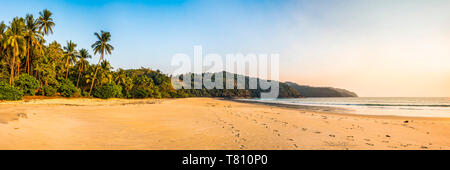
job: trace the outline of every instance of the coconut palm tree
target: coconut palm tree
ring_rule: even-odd
[[[94,74],[89,93],[90,96],[90,94],[94,85],[95,80],[98,70],[100,64],[103,59],[105,54],[111,54],[111,51],[115,50],[113,46],[109,44],[109,41],[111,41],[111,36],[110,32],[101,31],[100,34],[96,32],[96,33],[93,34],[97,37],[98,40],[90,47],[92,47],[94,51],[94,55],[98,53],[100,53],[100,57],[96,70]]]
[[[52,34],[53,32],[53,28],[55,25],[55,23],[53,21],[52,14],[49,10],[45,9],[43,11],[39,12],[40,16],[38,19],[39,27],[39,32],[40,32],[45,35]]]
[[[111,83],[113,80],[113,73],[112,75],[111,71],[113,68],[110,63],[106,60],[103,60],[100,65],[100,67],[98,75],[99,79],[96,81],[100,81],[100,84]]]
[[[122,84],[120,83],[124,83],[126,80],[127,76],[125,72],[126,71],[121,68],[120,67],[116,75],[115,80],[117,83],[115,84],[120,85]]]
[[[3,45],[5,38],[5,31],[7,27],[4,23],[3,21],[1,22],[0,23],[0,61],[3,57]]]
[[[85,49],[81,49],[79,52],[79,55],[77,56],[79,59],[77,63],[79,74],[78,73],[78,78],[76,86],[78,88],[79,83],[81,74],[82,72],[86,72],[88,67],[89,67],[89,62],[85,59],[89,59],[93,57],[87,52],[89,51]]]
[[[4,55],[5,55],[3,45],[5,41],[5,33],[4,35],[6,27],[6,26],[3,21],[1,22],[0,23],[0,67],[4,68],[5,64],[3,61]],[[0,76],[2,76],[1,74]]]
[[[78,53],[75,48],[76,48],[77,45],[71,41],[68,41],[66,46],[62,49],[64,49],[64,58],[66,70],[66,79],[68,78],[69,68],[71,66],[75,63],[77,59]]]
[[[32,14],[27,14],[25,19],[26,23],[26,35],[25,37],[27,41],[26,66],[27,73],[30,74],[30,64],[32,60],[30,54],[33,50],[35,48],[39,49],[41,53],[43,52],[41,44],[41,39],[43,39],[43,35],[39,34],[38,28],[39,30],[39,25],[38,20],[35,20]]]
[[[24,20],[25,19],[16,17],[13,20],[5,33],[6,41],[3,46],[6,50],[6,57],[9,62],[11,74],[10,75],[10,85],[14,85],[14,67],[18,62],[15,61],[26,52],[25,28],[25,26]]]
[[[4,38],[4,34],[7,27],[6,24],[5,25],[3,21],[1,22],[0,23],[0,40],[3,40]],[[1,46],[0,49],[2,48]]]

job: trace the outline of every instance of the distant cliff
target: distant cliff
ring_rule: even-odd
[[[336,88],[330,87],[315,87],[303,85],[299,85],[295,83],[291,82],[286,82],[289,86],[293,88],[299,92],[301,96],[306,97],[358,97],[356,93],[343,89]]]

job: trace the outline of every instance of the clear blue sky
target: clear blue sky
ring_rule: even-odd
[[[444,0],[308,0],[211,0],[145,1],[106,0],[96,1],[85,0],[73,1],[52,1],[48,0],[32,1],[16,0],[3,2],[0,8],[0,19],[9,22],[14,16],[25,16],[28,12],[37,16],[38,12],[46,8],[53,12],[56,25],[53,36],[48,37],[49,41],[56,40],[63,44],[68,40],[76,42],[79,47],[90,49],[90,45],[96,40],[92,33],[103,30],[112,32],[112,43],[116,49],[108,59],[115,68],[138,68],[143,66],[169,73],[174,69],[170,67],[171,57],[176,53],[186,53],[192,55],[194,45],[202,45],[205,53],[280,53],[280,80],[320,86],[332,86],[350,89],[363,96],[450,96],[450,31],[450,1]]]
[[[130,68],[136,68],[142,66],[156,68],[169,71],[170,59],[174,54],[179,52],[192,53],[194,45],[202,45],[205,51],[218,53],[233,52],[278,52],[277,47],[266,48],[263,44],[273,44],[274,31],[280,29],[281,24],[287,24],[289,17],[286,13],[292,12],[286,10],[292,4],[288,2],[264,1],[253,1],[249,0],[239,1],[227,1],[211,0],[189,1],[182,0],[168,1],[124,1],[112,0],[92,1],[88,0],[70,1],[25,1],[19,0],[15,1],[2,2],[3,6],[0,7],[0,20],[9,21],[16,16],[25,16],[28,12],[37,16],[39,11],[46,8],[53,12],[56,25],[54,29],[54,34],[50,36],[49,41],[54,39],[61,43],[71,39],[81,47],[88,48],[95,40],[93,33],[100,30],[110,31],[112,35],[112,43],[116,48],[112,56],[107,58],[115,67]],[[284,17],[283,21],[279,20]]]

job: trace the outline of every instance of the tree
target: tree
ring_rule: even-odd
[[[55,73],[56,77],[65,77],[66,68],[65,65],[66,61],[64,59],[64,50],[62,46],[62,45],[55,41],[53,41],[50,45],[49,43],[48,53],[47,55],[51,58],[51,62],[55,63]]]
[[[103,60],[100,65],[99,71],[97,77],[97,81],[101,83],[99,84],[111,83],[113,80],[113,73],[111,71],[113,68],[107,60]]]
[[[76,86],[78,89],[81,74],[82,72],[86,72],[89,66],[89,62],[85,59],[92,58],[92,56],[87,52],[89,51],[85,49],[81,49],[79,52],[79,55],[77,56],[79,59],[77,63],[77,67],[79,72]]]
[[[68,78],[69,68],[71,66],[75,63],[77,59],[78,53],[75,48],[76,48],[77,45],[71,41],[68,41],[66,46],[64,48],[64,57],[66,72],[66,79]]]
[[[119,69],[119,70],[116,75],[114,79],[115,79],[117,85],[121,85],[122,82],[123,84],[126,80],[127,76],[125,73],[125,70],[124,70],[120,68]]]
[[[0,23],[0,79],[4,77],[7,77],[8,71],[6,67],[6,64],[4,59],[4,55],[6,55],[4,50],[3,46],[5,42],[5,31],[7,27],[4,23],[3,21],[1,22]]]
[[[30,57],[31,52],[32,54],[33,48],[37,48],[42,53],[41,39],[43,39],[43,36],[39,33],[38,28],[39,30],[39,21],[34,19],[33,15],[29,14],[27,14],[25,19],[26,23],[25,37],[27,42],[26,61],[26,69],[28,74],[30,74],[30,64],[32,59]]]
[[[16,17],[13,20],[5,33],[6,41],[7,42],[3,45],[6,50],[6,57],[10,66],[10,72],[11,70],[10,79],[10,85],[14,86],[14,66],[18,63],[20,63],[20,61],[16,62],[21,55],[23,56],[23,55],[26,50],[25,30],[25,25],[24,20],[25,19]]]
[[[109,32],[101,31],[99,35],[99,33],[94,33],[98,40],[90,47],[92,47],[94,51],[94,55],[98,54],[96,53],[100,53],[100,55],[99,62],[98,62],[96,70],[94,74],[89,93],[89,95],[91,94],[94,84],[96,75],[98,71],[99,66],[104,57],[105,54],[111,54],[111,50],[112,52],[114,49],[114,47],[108,43],[111,41],[111,35]]]
[[[5,31],[7,27],[4,23],[3,21],[1,22],[0,23],[0,62],[3,58],[4,52],[3,44],[5,43]],[[2,64],[1,62],[0,64]]]
[[[53,21],[52,14],[49,10],[45,9],[41,12],[39,12],[40,16],[38,19],[39,27],[39,32],[40,32],[45,35],[52,34],[53,32],[53,28],[55,25],[55,23]]]

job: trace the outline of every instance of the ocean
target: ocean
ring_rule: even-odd
[[[261,102],[293,105],[335,108],[341,113],[367,115],[381,115],[396,116],[419,117],[450,117],[450,97],[378,97],[346,97],[342,98],[307,98],[285,99],[244,99],[242,100]]]

